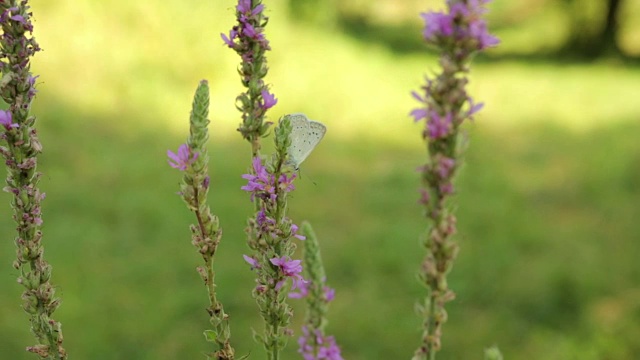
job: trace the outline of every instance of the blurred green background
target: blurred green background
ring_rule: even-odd
[[[261,332],[262,324],[252,297],[253,277],[240,255],[247,252],[243,228],[252,208],[239,176],[249,168],[249,147],[235,130],[240,119],[233,100],[242,89],[235,70],[240,58],[218,38],[233,26],[235,1],[59,0],[32,2],[37,38],[44,50],[33,61],[33,71],[40,76],[34,110],[44,148],[41,160],[46,258],[54,265],[53,281],[64,303],[54,316],[63,323],[65,345],[72,359],[201,359],[208,346],[201,334],[208,325],[205,290],[194,268],[202,262],[190,242],[188,226],[193,219],[177,195],[180,173],[167,165],[165,152],[186,140],[191,99],[199,79],[207,78],[211,85],[211,204],[225,231],[217,262],[219,295],[232,318],[233,340],[239,354],[263,359],[263,349],[251,340],[251,327]],[[640,2],[629,0],[621,3],[616,44],[599,42],[607,4],[600,0],[495,0],[490,6],[490,26],[504,43],[474,61],[470,93],[487,105],[475,122],[466,125],[470,145],[457,183],[460,254],[449,280],[458,298],[448,306],[449,321],[444,328],[442,359],[478,359],[485,347],[497,344],[508,359],[640,359],[640,105],[640,18]],[[280,102],[269,112],[272,121],[289,112],[303,112],[329,126],[326,138],[305,163],[290,205],[293,220],[310,220],[320,238],[330,284],[337,289],[328,331],[336,336],[346,359],[409,359],[418,343],[420,322],[412,308],[425,292],[414,278],[423,254],[417,239],[427,226],[417,202],[419,181],[414,169],[426,159],[419,128],[406,114],[417,105],[408,93],[421,85],[423,75],[437,68],[435,56],[422,45],[419,12],[442,7],[442,1],[394,0],[265,0],[271,20],[266,31],[272,47],[268,80]],[[22,349],[33,342],[20,301],[21,287],[15,283],[13,229],[8,193],[0,194],[0,215],[0,359],[33,359]],[[285,358],[296,358],[296,340],[291,339]],[[304,312],[298,300],[296,305],[296,331]]]

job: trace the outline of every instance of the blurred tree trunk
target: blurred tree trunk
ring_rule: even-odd
[[[623,54],[616,41],[619,31],[619,22],[618,20],[623,0],[604,0],[604,11],[589,15],[585,7],[584,0],[564,0],[569,7],[569,12],[571,14],[571,31],[570,38],[564,49],[565,52],[572,53],[581,57],[597,57],[608,53],[619,54]],[[599,15],[604,14],[604,19]]]
[[[623,0],[608,0],[605,24],[600,34],[598,47],[601,49],[601,52],[605,52],[608,50],[613,50],[620,54],[620,50],[617,45],[616,40],[619,28],[618,17],[620,6]]]

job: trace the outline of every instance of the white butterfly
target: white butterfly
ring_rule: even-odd
[[[291,140],[291,144],[288,150],[289,161],[297,170],[302,162],[306,159],[324,136],[326,132],[326,126],[319,122],[310,119],[305,115],[301,113],[288,114],[292,126],[292,130],[290,136]]]

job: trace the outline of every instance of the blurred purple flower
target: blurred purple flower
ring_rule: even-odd
[[[319,330],[315,330],[312,335],[307,326],[302,326],[303,335],[298,340],[299,348],[298,352],[303,356],[304,360],[343,360],[340,349],[339,349],[333,336],[323,336]],[[315,354],[316,349],[313,345],[317,345],[317,354]]]
[[[432,111],[428,114],[430,115],[427,124],[428,134],[431,139],[436,139],[446,137],[450,133],[452,125],[452,114],[448,113],[444,116],[442,116],[435,111]]]
[[[452,35],[453,31],[453,18],[448,14],[440,12],[430,12],[426,13],[422,13],[421,15],[425,23],[425,26],[423,32],[423,37],[428,41],[434,40],[438,36],[448,36]]]
[[[427,42],[438,43],[440,38],[450,38],[462,44],[465,39],[471,38],[476,40],[477,45],[477,49],[466,49],[467,51],[474,50],[482,50],[496,45],[500,42],[496,37],[488,33],[486,22],[480,17],[488,10],[483,6],[490,1],[484,0],[470,0],[466,2],[454,2],[448,1],[449,11],[445,13],[443,12],[429,12],[421,14],[424,22],[423,36]]]
[[[438,176],[442,179],[446,179],[450,177],[452,171],[455,167],[455,159],[450,158],[445,156],[440,156],[439,159],[436,169]]]
[[[236,9],[239,13],[244,13],[251,12],[251,0],[239,0]]]
[[[472,118],[473,115],[479,111],[484,107],[484,103],[482,102],[478,103],[474,103],[473,99],[470,97],[468,98],[469,106],[469,110],[467,113],[467,117]]]
[[[299,227],[297,225],[293,224],[291,226],[291,232],[292,236],[297,238],[300,240],[306,240],[306,237],[302,235],[297,233],[297,232],[299,229]]]
[[[478,50],[481,50],[498,45],[501,42],[498,38],[490,34],[489,34],[487,26],[485,20],[478,19],[469,23],[469,32],[470,36],[476,39],[478,43]]]
[[[288,298],[294,298],[299,299],[307,297],[309,293],[309,286],[312,282],[302,279],[293,279],[294,284],[293,288],[297,288],[298,292],[290,292],[288,296],[290,297]]]
[[[335,297],[335,289],[331,288],[327,286],[323,286],[323,293],[324,297],[327,302],[332,302]]]
[[[413,110],[410,113],[411,116],[414,117],[414,122],[417,122],[427,117],[428,112],[427,109],[423,108],[417,108]]]

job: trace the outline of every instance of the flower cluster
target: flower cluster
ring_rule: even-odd
[[[238,24],[231,29],[228,36],[225,34],[221,34],[222,39],[229,48],[233,49],[242,55],[244,60],[249,61],[253,59],[254,55],[253,45],[257,42],[263,49],[270,50],[269,42],[264,35],[264,28],[267,18],[263,16],[264,4],[258,4],[252,8],[252,0],[239,0],[236,9]]]
[[[416,122],[425,120],[425,127],[422,135],[424,139],[436,140],[446,138],[452,135],[463,122],[466,119],[473,119],[473,115],[483,108],[484,104],[474,102],[473,98],[467,94],[464,87],[468,81],[464,78],[459,79],[452,79],[453,88],[455,88],[461,92],[443,93],[441,84],[427,78],[426,84],[421,89],[425,95],[422,95],[415,91],[412,91],[412,96],[424,106],[412,110],[410,114]],[[446,96],[450,96],[451,93],[454,97],[447,104],[458,110],[465,105],[469,108],[465,111],[455,111],[447,110],[447,106],[432,100]]]
[[[481,16],[487,11],[484,6],[492,0],[478,0],[458,1],[448,0],[447,2],[449,9],[449,13],[439,12],[429,12],[420,14],[426,24],[422,34],[427,42],[436,45],[440,45],[454,41],[464,44],[463,48],[467,51],[482,50],[498,44],[499,40],[488,32],[486,21]]]
[[[289,176],[284,173],[279,175],[277,183],[275,180],[275,175],[269,173],[262,163],[262,161],[259,157],[255,157],[252,163],[253,173],[242,175],[242,178],[248,180],[247,185],[241,187],[241,189],[251,193],[251,201],[253,201],[257,198],[263,201],[274,202],[277,200],[277,192],[279,188],[286,193],[293,191],[296,187],[292,184],[296,177],[296,173],[293,173]]]
[[[300,282],[304,283],[305,281],[302,277],[301,273],[302,269],[301,260],[292,260],[285,256],[281,256],[283,257],[270,259],[271,263],[279,268],[282,274],[286,277],[292,278],[293,282],[292,289],[295,289],[296,284]],[[276,289],[280,289],[283,286],[284,282],[279,282],[281,283],[276,284]]]
[[[304,360],[343,360],[340,349],[337,345],[334,336],[323,336],[320,330],[310,331],[307,326],[302,326],[303,335],[298,340],[299,348],[298,352],[303,356]]]
[[[243,137],[252,143],[253,156],[257,155],[260,147],[259,139],[266,134],[271,123],[264,121],[266,111],[276,105],[277,100],[263,80],[268,71],[267,62],[265,52],[271,49],[264,33],[268,19],[264,14],[265,7],[260,0],[238,0],[236,11],[237,24],[231,29],[228,35],[222,32],[221,37],[225,44],[239,54],[242,60],[239,70],[243,86],[247,88],[246,92],[239,95],[236,99],[237,108],[242,112],[243,121],[238,130],[242,133]]]
[[[308,282],[301,276],[302,270],[301,260],[292,260],[286,256],[281,257],[276,257],[269,259],[270,263],[274,266],[277,267],[284,278],[275,284],[275,290],[280,290],[283,286],[287,278],[292,278],[292,290],[293,290],[300,286],[305,286]],[[261,266],[258,260],[252,257],[245,255],[243,255],[244,260],[251,265],[252,270],[261,268]]]
[[[256,274],[256,286],[253,293],[265,322],[265,333],[256,337],[263,343],[270,358],[276,358],[279,351],[283,348],[292,332],[288,327],[293,311],[286,301],[288,289],[294,290],[299,286],[304,286],[306,282],[302,275],[303,267],[301,261],[292,259],[296,246],[292,239],[306,240],[304,236],[298,233],[298,228],[286,214],[288,193],[295,189],[293,182],[296,177],[296,173],[291,173],[285,165],[291,127],[289,119],[280,122],[275,131],[276,154],[264,163],[259,156],[253,158],[251,171],[241,176],[248,182],[240,188],[249,193],[256,210],[254,217],[250,219],[247,230],[249,247],[254,253],[242,256]],[[284,286],[291,278],[291,287]]]
[[[205,339],[210,342],[215,343],[216,348],[215,352],[207,354],[207,359],[226,360],[231,360],[235,358],[235,351],[231,344],[231,335],[229,317],[222,304],[217,298],[214,266],[216,250],[222,239],[222,230],[218,217],[212,214],[207,202],[210,180],[208,173],[208,166],[209,158],[207,148],[207,142],[209,138],[209,88],[207,80],[201,80],[194,95],[190,117],[190,123],[189,136],[185,144],[180,145],[177,152],[168,151],[169,165],[181,171],[183,176],[178,194],[182,197],[187,207],[195,215],[195,222],[190,225],[192,243],[202,257],[204,263],[196,268],[207,289],[209,297],[209,305],[206,310],[210,317],[211,328],[204,331]]]
[[[312,285],[311,282],[303,279],[302,281],[298,281],[296,285],[292,288],[297,288],[299,292],[293,292],[289,294],[289,297],[299,299],[305,298],[309,296]],[[335,297],[335,289],[323,284],[326,282],[326,278],[321,279],[323,283],[322,290],[322,301],[328,303],[332,301]]]
[[[432,359],[441,346],[442,325],[446,320],[445,303],[452,300],[455,295],[448,287],[446,278],[453,265],[459,247],[452,237],[456,231],[456,218],[448,201],[454,192],[453,179],[459,164],[458,156],[461,150],[458,142],[459,128],[466,119],[472,120],[474,115],[483,107],[483,103],[476,103],[466,91],[468,80],[466,76],[469,70],[468,64],[475,53],[500,43],[497,38],[489,34],[486,21],[481,16],[486,12],[485,5],[491,0],[447,0],[448,12],[430,12],[421,14],[426,24],[423,33],[426,42],[439,50],[442,71],[433,78],[427,78],[420,92],[412,92],[413,97],[421,103],[420,107],[409,112],[415,122],[424,121],[422,136],[427,145],[428,157],[426,164],[420,167],[423,186],[420,190],[419,202],[424,206],[426,217],[431,221],[423,242],[426,252],[418,279],[429,288],[423,303],[417,306],[423,317],[423,331],[421,343],[414,355],[413,360]]]

